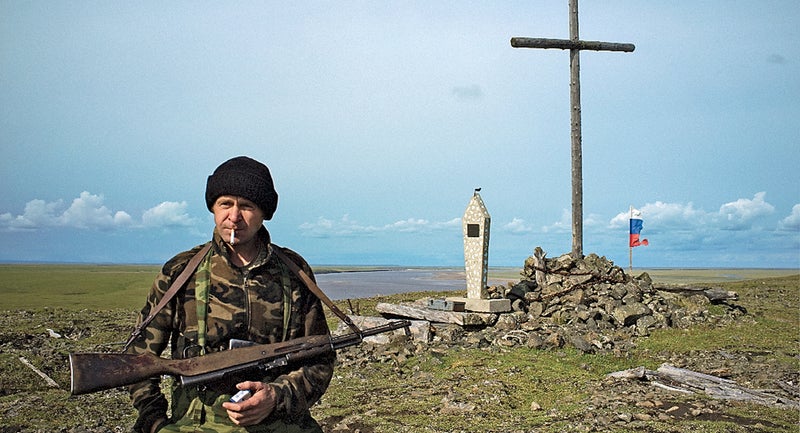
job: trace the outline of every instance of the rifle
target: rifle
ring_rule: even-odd
[[[230,375],[252,369],[268,370],[315,357],[346,347],[361,343],[365,337],[404,328],[408,335],[410,322],[406,320],[396,320],[383,325],[335,337],[328,335],[316,335],[298,338],[274,344],[258,344],[247,342],[232,345],[233,349],[190,358],[173,360],[159,357],[151,353],[138,354],[116,353],[69,353],[71,379],[71,395],[79,395],[134,384],[152,377],[163,375],[171,375],[179,377],[182,385],[191,385],[222,379]]]

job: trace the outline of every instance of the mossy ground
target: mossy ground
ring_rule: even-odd
[[[648,383],[608,381],[607,373],[640,366],[654,369],[665,361],[703,372],[726,370],[738,384],[758,389],[775,388],[777,380],[800,380],[800,276],[792,276],[713,284],[739,293],[738,305],[747,309],[747,314],[736,320],[712,326],[660,330],[637,340],[635,350],[613,354],[585,354],[571,349],[537,350],[520,347],[432,347],[406,359],[338,367],[328,392],[312,412],[328,431],[395,432],[552,432],[575,431],[650,432],[798,432],[800,413],[795,409],[781,409],[740,402],[712,401],[702,395],[684,395],[656,390]],[[125,392],[114,390],[70,398],[68,352],[114,350],[130,330],[153,274],[147,270],[115,278],[99,273],[79,284],[41,295],[60,279],[30,285],[36,290],[17,290],[23,283],[6,278],[0,290],[12,303],[2,303],[0,335],[0,432],[87,432],[128,431],[135,418]],[[340,302],[340,307],[366,315],[374,314],[375,303],[411,300],[430,294],[416,293]],[[60,388],[48,388],[39,376],[20,362],[22,356],[60,384]],[[106,298],[96,294],[106,287],[118,288]],[[100,308],[114,302],[129,302],[126,307]],[[62,338],[48,337],[47,327],[62,334]],[[128,291],[139,291],[128,300],[120,300]],[[642,406],[643,397],[658,407]],[[59,298],[59,308],[45,307]],[[725,313],[712,308],[711,315]]]

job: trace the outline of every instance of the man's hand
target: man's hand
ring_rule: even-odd
[[[227,414],[234,424],[241,426],[247,426],[256,424],[262,421],[272,413],[276,404],[276,395],[274,389],[270,386],[262,382],[245,381],[236,385],[237,389],[242,390],[249,390],[252,395],[249,399],[239,403],[224,402],[221,406],[227,410]]]

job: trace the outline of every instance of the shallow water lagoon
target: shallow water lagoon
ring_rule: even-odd
[[[466,290],[466,284],[463,271],[431,269],[399,269],[392,270],[353,272],[326,273],[316,275],[317,283],[331,299],[337,300],[363,298],[373,296],[422,291],[441,291]]]

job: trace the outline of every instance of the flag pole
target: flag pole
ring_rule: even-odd
[[[629,248],[629,271],[631,275],[632,273],[632,247],[630,241],[630,227],[629,229],[629,234],[628,238]],[[630,205],[629,216],[629,228],[630,226],[630,220],[632,219],[633,213],[633,209],[632,205]]]

